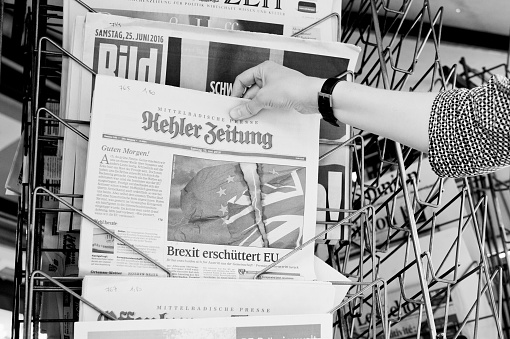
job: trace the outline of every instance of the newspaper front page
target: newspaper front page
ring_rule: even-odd
[[[215,317],[247,316],[280,315],[326,313],[334,307],[335,289],[331,283],[312,281],[272,281],[248,279],[237,280],[169,278],[94,276],[86,276],[83,281],[83,291],[82,296],[117,320],[206,318]],[[109,319],[82,302],[80,309],[80,321],[103,321]]]
[[[333,318],[330,313],[323,314],[291,315],[251,317],[232,317],[197,319],[139,320],[135,321],[79,322],[75,324],[74,339],[121,339],[130,338],[163,339],[177,338],[182,339],[195,339],[199,338],[218,339],[238,339],[259,338],[270,339],[329,339],[333,338],[333,331],[332,326]]]
[[[230,120],[228,111],[246,100],[174,87],[98,75],[95,80],[95,86],[83,211],[166,267],[174,277],[251,278],[259,271],[314,236],[317,174],[319,116],[305,115],[292,111],[263,111],[253,119],[239,122]],[[167,274],[85,219],[82,224],[79,262],[80,274],[154,276]],[[277,279],[313,279],[313,246],[307,246],[263,277]]]
[[[339,43],[327,43],[262,34],[170,24],[103,14],[87,14],[84,35],[83,61],[95,71],[102,74],[193,89],[225,95],[230,95],[234,79],[241,72],[266,60],[271,60],[312,76],[327,77],[338,75],[348,69],[353,69],[359,52],[358,47]],[[92,74],[81,69],[80,77],[81,81],[72,85],[80,89],[69,93],[79,93],[79,96],[69,102],[81,101],[78,120],[90,120],[90,100],[92,88]],[[79,194],[83,193],[83,180],[85,173],[86,144],[76,147],[76,170],[74,174],[74,193]],[[349,181],[347,176],[341,176],[343,184],[348,185]],[[81,207],[79,199],[75,203]],[[74,223],[73,228],[79,228]]]

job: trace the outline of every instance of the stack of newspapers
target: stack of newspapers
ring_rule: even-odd
[[[174,0],[162,1],[136,0],[82,1],[64,0],[64,47],[84,64],[67,59],[63,62],[60,116],[66,119],[91,122],[74,125],[88,140],[67,128],[63,132],[60,192],[84,196],[67,200],[85,214],[58,213],[56,232],[78,234],[79,259],[69,269],[84,278],[78,323],[61,334],[82,338],[145,336],[158,338],[332,338],[332,309],[341,302],[348,289],[346,278],[314,256],[314,246],[301,246],[344,216],[340,210],[349,208],[350,182],[350,150],[346,146],[319,162],[319,155],[330,152],[331,145],[319,145],[319,138],[345,142],[352,135],[349,126],[333,127],[323,123],[317,115],[306,115],[293,111],[263,111],[251,120],[233,121],[228,112],[247,100],[230,97],[236,75],[268,59],[314,77],[335,77],[354,69],[360,49],[338,42],[341,0]],[[345,229],[338,228],[320,240],[337,241],[348,235]],[[76,308],[68,319],[78,319]],[[138,320],[132,323],[102,320]],[[343,281],[336,287],[331,281]]]

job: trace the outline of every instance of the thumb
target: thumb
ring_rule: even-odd
[[[230,112],[230,117],[235,120],[242,120],[253,117],[254,116],[258,114],[264,107],[264,105],[259,102],[255,97],[254,99],[253,99],[246,103],[233,108]]]

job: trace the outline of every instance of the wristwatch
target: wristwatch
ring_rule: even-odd
[[[335,126],[339,126],[338,121],[334,115],[333,111],[332,94],[333,90],[337,83],[346,79],[340,78],[328,78],[323,84],[321,89],[318,93],[318,109],[322,116],[324,120],[331,124]]]

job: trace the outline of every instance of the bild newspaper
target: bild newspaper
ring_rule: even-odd
[[[230,120],[228,111],[246,100],[175,87],[98,75],[95,79],[83,212],[167,268],[173,277],[240,278],[253,278],[256,273],[315,235],[316,185],[317,178],[319,117],[290,111],[263,111],[253,119],[241,122]],[[168,275],[165,271],[139,255],[88,220],[83,220],[80,241],[79,267],[81,276],[89,274],[147,276]],[[314,246],[308,246],[262,276],[271,279],[314,279]]]
[[[229,95],[234,77],[242,71],[266,60],[272,60],[312,76],[325,77],[335,76],[354,67],[359,51],[356,47],[339,43],[312,41],[259,33],[223,30],[200,27],[170,24],[103,14],[89,14],[81,21],[82,29],[77,31],[76,40],[78,50],[85,64],[89,65],[96,73],[194,89],[218,94]],[[80,113],[70,118],[89,121],[90,117],[90,109],[92,82],[92,76],[75,63],[70,70],[74,78],[69,84],[69,112]],[[328,164],[321,163],[319,173],[328,172],[319,179],[322,187],[328,187],[328,180],[338,182],[338,190],[320,191],[323,202],[327,194],[333,206],[337,208],[345,207],[349,190],[341,187],[348,187],[348,156],[344,155],[343,160],[334,160]],[[82,194],[85,174],[85,161],[88,144],[79,138],[73,139],[69,137],[64,145],[69,152],[64,152],[63,172],[73,179],[70,185],[76,194]],[[342,128],[336,128],[344,136],[348,135],[346,125]],[[82,133],[88,134],[88,127],[81,126]],[[81,200],[76,200],[76,206],[81,207]],[[73,223],[73,229],[78,228],[79,223]],[[63,175],[62,186],[67,181]]]

